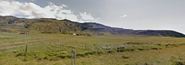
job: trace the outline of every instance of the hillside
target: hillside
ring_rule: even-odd
[[[155,36],[162,36],[179,37],[185,37],[185,35],[181,33],[175,31],[169,30],[137,30],[127,29],[117,28],[111,27],[96,23],[80,23],[71,21],[66,19],[62,20],[60,20],[52,19],[48,18],[32,19],[18,18],[10,16],[0,16],[0,32],[21,32],[38,33],[58,33],[67,34],[72,33],[83,34],[100,35],[138,35]]]

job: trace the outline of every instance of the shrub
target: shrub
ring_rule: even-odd
[[[99,55],[104,53],[101,51],[97,51],[97,55],[98,53]]]
[[[125,49],[120,49],[122,50],[117,49],[117,52],[123,52],[127,50]]]
[[[96,53],[96,51],[89,51],[91,52],[86,52],[85,55],[91,54],[91,55]]]
[[[57,56],[57,54],[55,53],[50,53],[47,55],[52,56]]]
[[[127,49],[127,51],[135,51],[135,49],[131,48],[132,49]]]
[[[161,46],[161,44],[156,44],[159,46]]]
[[[115,51],[110,50],[108,51],[106,52],[108,53],[113,53]]]
[[[32,52],[26,52],[28,53],[22,52],[20,54],[19,52],[16,56],[16,57],[21,56],[35,56],[36,54]]]
[[[45,55],[44,60],[48,60],[48,56],[46,56]]]
[[[13,51],[13,53],[19,53],[17,51]]]
[[[92,56],[91,52],[86,52],[85,55],[87,55],[91,54]]]
[[[18,53],[16,56],[16,57],[21,56],[26,56],[26,54],[24,53]]]
[[[128,59],[130,57],[123,55],[122,58],[124,59]]]
[[[172,44],[165,44],[165,46],[170,46]]]
[[[27,61],[33,60],[34,58],[30,56],[24,56],[26,57],[18,58],[21,60],[26,62]]]
[[[79,56],[84,57],[86,55],[84,54],[80,53],[82,54],[76,54],[76,56]]]
[[[150,65],[148,63],[144,63],[144,65]]]
[[[150,49],[156,50],[160,49],[158,48],[152,48]]]
[[[60,55],[56,57],[58,57],[63,59],[68,56],[65,55]]]
[[[179,61],[175,61],[174,65],[185,65],[185,62],[181,61],[183,60],[177,60]]]
[[[142,51],[146,49],[143,48],[138,48],[138,50]]]

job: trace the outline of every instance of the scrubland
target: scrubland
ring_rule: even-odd
[[[70,65],[71,63],[71,49],[75,50],[76,54],[76,65],[184,65],[185,63],[185,38],[165,37],[132,37],[126,36],[128,37],[120,36],[90,36],[92,37],[86,36],[78,36],[59,34],[31,34],[27,35],[14,33],[0,33],[0,65]],[[118,49],[116,48],[120,46],[124,46],[126,48],[122,49]],[[26,48],[26,44],[28,47],[27,52],[25,52]],[[105,49],[107,48],[112,48],[110,49]]]

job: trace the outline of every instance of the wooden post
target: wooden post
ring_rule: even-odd
[[[72,49],[71,56],[71,65],[73,65],[73,51]]]
[[[76,65],[76,61],[75,50],[74,53],[74,65]]]
[[[28,45],[26,45],[26,49],[25,52],[27,52],[27,49]]]
[[[73,65],[73,53],[74,55],[74,65],[76,65],[76,61],[75,58],[76,60],[75,52],[72,48],[71,53],[71,65]]]

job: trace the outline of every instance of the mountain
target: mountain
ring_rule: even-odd
[[[107,26],[97,23],[80,23],[71,21],[66,19],[62,20],[58,20],[49,18],[29,19],[22,18],[18,18],[11,16],[0,16],[0,32],[21,32],[38,33],[59,33],[66,34],[73,33],[82,34],[99,35],[137,35],[154,36],[161,36],[178,37],[185,37],[185,35],[181,33],[175,31],[169,30],[134,30],[130,29],[116,28]]]

